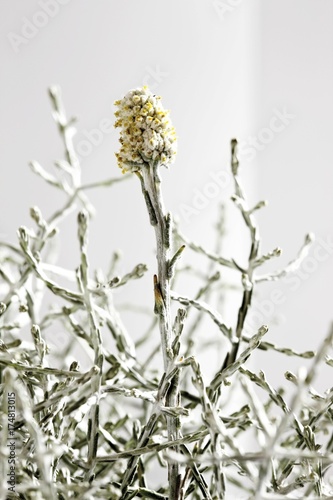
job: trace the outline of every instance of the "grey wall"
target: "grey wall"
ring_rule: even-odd
[[[317,236],[312,251],[297,273],[285,283],[270,285],[259,300],[268,300],[269,304],[262,304],[280,324],[271,328],[270,337],[280,344],[289,344],[300,350],[312,349],[327,332],[332,318],[333,233],[332,218],[333,209],[332,128],[333,99],[331,90],[333,81],[333,33],[331,28],[333,20],[333,3],[328,1],[262,2],[261,44],[261,76],[258,127],[253,135],[259,136],[262,127],[267,127],[275,113],[274,109],[285,109],[291,116],[281,132],[275,133],[270,143],[259,145],[263,148],[257,155],[259,168],[257,182],[260,197],[266,197],[271,204],[260,214],[260,222],[265,241],[264,248],[268,250],[280,245],[284,251],[279,260],[284,264],[294,255],[306,232],[311,231]],[[281,293],[281,304],[276,306],[269,295],[276,289]],[[276,356],[276,363],[281,371],[280,362],[284,362],[283,369],[289,362]],[[321,375],[325,385],[325,370]]]

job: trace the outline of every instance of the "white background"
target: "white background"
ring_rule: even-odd
[[[171,0],[167,2],[137,0],[63,1],[54,15],[39,15],[48,2],[2,0],[0,7],[1,31],[1,135],[0,232],[7,241],[15,241],[17,226],[30,225],[29,206],[38,205],[46,217],[65,201],[62,196],[31,173],[26,163],[33,158],[52,171],[54,160],[62,157],[63,149],[51,117],[46,88],[55,83],[60,84],[68,114],[78,116],[77,146],[81,146],[93,129],[98,129],[103,118],[113,121],[113,102],[130,89],[146,83],[163,98],[164,106],[169,109],[179,138],[179,151],[176,163],[162,175],[167,207],[178,215],[184,232],[210,249],[215,244],[212,230],[219,201],[228,202],[228,231],[224,252],[242,260],[248,252],[247,233],[229,200],[232,191],[230,184],[198,207],[198,198],[208,192],[212,172],[228,171],[230,137],[238,137],[246,152],[240,155],[243,179],[251,204],[266,198],[270,203],[258,216],[266,252],[280,245],[284,253],[273,265],[281,267],[296,255],[306,233],[311,231],[324,240],[333,239],[332,217],[333,201],[332,193],[333,39],[333,3],[329,0],[286,0],[256,1]],[[333,248],[320,263],[313,256],[295,282],[264,286],[256,297],[256,306],[262,316],[262,322],[270,325],[269,340],[304,351],[315,348],[326,333],[332,317],[332,288]],[[112,252],[121,247],[123,254],[121,271],[126,272],[139,262],[148,262],[150,273],[143,281],[129,284],[126,299],[151,307],[151,274],[154,270],[153,238],[137,180],[132,179],[114,189],[88,193],[98,211],[90,232],[90,256],[93,267],[107,268]],[[117,148],[117,131],[111,128],[98,146],[91,145],[91,154],[82,157],[83,179],[87,182],[119,175],[114,155]],[[71,269],[79,265],[74,214],[70,222],[62,228],[59,263]],[[280,382],[285,369],[296,369],[296,363],[281,355],[258,356],[258,364]],[[292,115],[278,132],[269,130],[277,113]],[[231,311],[225,311],[227,320],[235,324],[235,311],[241,296],[234,294],[229,302]],[[281,305],[272,305],[272,289],[282,290]],[[184,206],[194,208],[196,213],[186,218]],[[254,137],[257,148],[247,151]],[[30,23],[40,25],[35,30]]]

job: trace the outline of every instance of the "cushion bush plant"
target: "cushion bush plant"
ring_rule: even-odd
[[[330,467],[333,460],[333,393],[331,387],[321,393],[315,390],[316,375],[324,364],[333,366],[331,356],[333,328],[314,351],[301,352],[269,341],[269,324],[252,328],[249,318],[254,291],[263,282],[275,281],[295,271],[307,254],[314,237],[308,233],[297,256],[284,268],[264,274],[260,267],[279,257],[281,250],[277,248],[263,255],[255,212],[266,206],[264,201],[250,208],[241,182],[236,139],[231,140],[231,171],[234,187],[232,201],[239,211],[250,238],[248,261],[244,264],[224,255],[218,244],[216,252],[206,247],[204,240],[190,241],[164,205],[162,189],[162,167],[170,167],[176,159],[177,139],[171,120],[160,99],[145,87],[132,90],[116,103],[116,127],[120,129],[120,147],[116,160],[123,173],[101,182],[82,184],[79,159],[74,146],[74,120],[67,118],[59,87],[53,86],[49,91],[54,119],[63,142],[65,156],[56,164],[58,176],[48,172],[36,161],[31,162],[32,171],[64,194],[66,202],[46,219],[38,207],[31,207],[32,227],[19,227],[17,243],[0,242],[0,363],[1,385],[0,426],[0,499],[54,500],[77,499],[228,499],[333,498]],[[117,255],[103,274],[91,268],[89,261],[89,226],[93,209],[88,196],[88,190],[106,187],[117,189],[116,184],[135,176],[152,228],[152,244],[156,244],[156,269],[148,269],[144,263],[138,263],[124,276],[117,275]],[[113,300],[115,291],[147,273],[151,274],[154,307],[150,307],[152,296],[146,296],[152,324],[137,340],[125,326]],[[77,213],[76,233],[80,259],[74,271],[54,265],[53,244],[61,223],[73,212]],[[284,388],[275,388],[255,360],[258,350],[268,355],[272,350],[291,359]],[[228,295],[229,289],[220,271],[226,268],[235,276],[239,307],[233,324],[226,324],[222,313],[221,294]],[[200,283],[199,289],[188,288],[185,294],[177,292],[177,278],[181,273],[184,283],[192,284],[190,277],[195,274]],[[196,270],[186,261],[190,252],[200,255],[207,264]],[[78,344],[84,349],[90,364],[85,370],[80,367]],[[211,367],[209,348],[223,353],[218,365]],[[218,243],[224,236],[222,211],[215,229]],[[292,360],[303,357],[305,366],[294,374]],[[210,370],[197,359],[207,348]],[[202,331],[214,342],[196,342]],[[55,343],[46,341],[51,330]],[[112,335],[112,348],[106,340]]]

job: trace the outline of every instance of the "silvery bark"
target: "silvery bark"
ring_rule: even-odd
[[[172,336],[171,315],[170,274],[170,215],[165,213],[162,195],[160,187],[161,183],[158,170],[159,166],[158,162],[151,162],[142,168],[140,176],[144,195],[151,222],[155,230],[157,250],[156,251],[158,272],[154,279],[155,307],[155,313],[158,315],[164,365],[164,369],[166,373],[170,372],[174,365],[174,356],[172,348]],[[168,466],[169,488],[169,500],[175,500],[179,498],[179,488],[180,480],[178,463],[169,459]],[[170,388],[166,396],[166,406],[174,407],[179,405],[178,374],[172,380]],[[169,440],[174,440],[179,439],[179,417],[168,416],[168,436]],[[173,450],[178,451],[177,446]]]

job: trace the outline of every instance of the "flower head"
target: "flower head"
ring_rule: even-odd
[[[144,164],[153,161],[159,162],[161,165],[168,166],[173,163],[176,153],[176,147],[177,143],[175,131],[171,123],[169,116],[169,111],[164,110],[159,97],[151,93],[147,86],[132,90],[127,93],[124,98],[115,102],[118,109],[115,113],[116,119],[115,127],[121,127],[120,137],[121,149],[116,155],[119,166],[123,172],[139,170]]]

